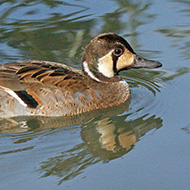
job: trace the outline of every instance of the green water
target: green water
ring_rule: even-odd
[[[120,74],[129,83],[131,91],[131,98],[125,104],[109,109],[94,111],[73,117],[48,118],[38,117],[23,117],[15,118],[13,126],[12,120],[0,120],[0,189],[4,190],[11,189],[69,189],[78,190],[87,189],[91,190],[102,189],[190,189],[190,152],[189,148],[190,140],[190,72],[190,2],[186,0],[163,0],[159,1],[153,0],[142,1],[108,0],[97,1],[77,0],[64,1],[58,0],[37,0],[33,1],[27,0],[1,0],[0,5],[0,64],[23,60],[45,60],[63,63],[80,69],[80,61],[83,49],[93,37],[104,32],[115,32],[127,39],[137,53],[147,58],[154,59],[162,62],[163,67],[155,70],[129,70]]]

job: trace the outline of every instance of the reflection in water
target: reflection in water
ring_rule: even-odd
[[[187,126],[183,128],[181,129],[186,132],[186,134],[190,135],[190,125]]]
[[[52,175],[59,176],[59,184],[66,180],[71,179],[81,173],[87,167],[101,161],[107,162],[120,157],[124,155],[132,149],[137,141],[150,130],[160,128],[162,125],[162,120],[154,115],[145,114],[144,116],[134,119],[127,119],[133,113],[125,113],[129,108],[130,101],[128,101],[123,105],[110,109],[100,110],[96,110],[92,112],[83,114],[79,116],[53,118],[35,117],[21,117],[9,119],[4,121],[1,126],[5,125],[3,133],[4,132],[15,132],[21,129],[27,131],[33,131],[37,133],[40,131],[50,128],[52,130],[61,127],[59,131],[66,128],[62,126],[67,126],[67,130],[73,130],[73,127],[69,129],[68,126],[75,126],[81,124],[81,136],[83,143],[71,145],[74,146],[68,150],[64,150],[64,146],[62,152],[57,154],[55,153],[56,156],[50,157],[40,163],[40,167],[36,171],[40,172],[43,175],[40,177],[46,177]],[[14,142],[15,144],[30,141],[37,136],[32,133],[27,135],[22,135],[22,138],[20,138]],[[8,127],[9,124],[14,124],[13,128]],[[9,154],[7,151],[2,154]],[[7,125],[4,124],[7,122]]]
[[[125,121],[127,118],[127,114],[119,117],[104,117],[100,116],[100,119],[96,118],[88,122],[81,127],[81,137],[84,142],[80,144],[76,145],[72,148],[66,151],[64,151],[58,156],[53,157],[46,160],[40,163],[40,168],[36,171],[42,172],[42,177],[46,177],[50,175],[55,175],[60,177],[60,183],[64,181],[72,178],[83,172],[83,170],[91,165],[96,163],[102,160],[107,162],[107,161],[118,158],[124,155],[128,152],[133,148],[135,143],[147,132],[153,129],[159,129],[162,125],[162,120],[154,116],[148,117],[147,115],[143,117],[133,120]]]
[[[90,151],[95,157],[99,157],[101,160],[108,161],[120,157],[128,152],[133,148],[135,143],[147,132],[155,128],[156,130],[162,126],[162,120],[153,116],[149,117],[146,115],[137,119],[133,120],[125,121],[126,115],[118,117],[113,121],[111,118],[105,118],[101,120],[97,121],[93,123],[90,123],[81,130],[81,136],[86,145]]]
[[[0,34],[0,38],[1,42],[8,42],[8,44],[3,44],[8,48],[15,48],[11,51],[17,50],[21,50],[23,58],[21,56],[19,59],[51,60],[68,63],[72,63],[72,59],[68,59],[68,57],[74,54],[69,52],[73,45],[73,41],[75,41],[75,36],[77,36],[78,32],[83,31],[83,33],[87,34],[92,26],[93,22],[92,20],[85,20],[85,16],[77,16],[80,15],[85,15],[85,11],[87,8],[81,6],[63,2],[59,1],[44,1],[43,2],[35,1],[28,3],[28,1],[23,1],[19,3],[15,4],[11,1],[8,2],[14,5],[10,6],[7,4],[6,8],[2,10],[1,16],[0,27],[1,25]],[[10,60],[8,52],[4,52],[5,48],[0,51],[0,53],[2,60]],[[82,17],[84,20],[80,21]],[[24,6],[27,5],[28,9]],[[73,10],[69,11],[66,10]],[[80,43],[81,46],[81,40]]]
[[[178,48],[181,52],[181,49],[183,54],[184,59],[189,59],[190,57],[190,43],[189,39],[190,33],[190,28],[186,28],[190,26],[188,25],[187,27],[187,25],[185,26],[180,28],[180,27],[169,29],[164,29],[156,30],[159,32],[167,36],[168,37],[175,39],[179,39],[178,40],[174,40],[172,45],[178,47]],[[182,44],[182,38],[184,42]]]
[[[188,23],[182,23],[180,20],[180,24],[170,27],[165,27],[162,29],[156,30],[159,32],[172,39],[172,41],[171,46],[176,47],[177,47],[180,52],[182,52],[182,55],[183,59],[190,59],[190,40],[189,42],[190,30],[189,20],[190,12],[190,1],[188,0],[169,0],[178,4],[178,9],[177,9],[179,13],[177,14],[181,15],[181,14],[186,16],[188,21]],[[177,19],[180,18],[178,15]]]
[[[105,14],[99,18],[93,19],[89,13],[90,5],[83,5],[84,3],[80,1],[71,3],[66,1],[51,1],[47,0],[27,2],[29,1],[25,0],[24,1],[15,3],[14,1],[5,1],[1,2],[2,8],[0,8],[0,14],[1,18],[0,23],[0,42],[2,45],[2,50],[0,47],[0,59],[3,61],[8,61],[17,59],[24,60],[28,59],[43,60],[66,63],[71,65],[75,64],[79,64],[82,51],[81,47],[86,46],[90,39],[100,33],[105,32],[114,32],[125,35],[126,31],[130,32],[131,40],[132,45],[136,47],[140,46],[137,41],[137,33],[136,29],[145,22],[149,22],[153,15],[147,14],[146,12],[150,4],[147,2],[138,2],[114,0],[119,8],[111,12]],[[128,17],[128,19],[123,19],[124,17]],[[143,22],[139,22],[140,19]],[[10,51],[13,53],[10,55]]]
[[[188,0],[170,0],[171,2],[175,2],[180,4],[179,9],[180,7],[180,11],[178,12],[182,12],[180,13],[190,16],[190,1]]]

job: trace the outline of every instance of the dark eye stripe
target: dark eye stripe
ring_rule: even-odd
[[[24,90],[20,91],[14,91],[25,104],[27,104],[28,107],[32,108],[36,108],[38,106],[38,102],[29,94]]]
[[[113,66],[113,70],[116,75],[117,72],[117,61],[119,57],[114,54],[112,54]]]

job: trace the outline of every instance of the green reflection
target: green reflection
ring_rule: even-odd
[[[180,52],[182,52],[182,55],[183,59],[190,59],[190,43],[189,39],[190,35],[190,27],[189,23],[184,23],[186,24],[181,23],[180,25],[177,25],[171,28],[172,27],[168,27],[168,26],[162,29],[156,30],[160,33],[170,38],[171,38],[172,41],[171,46],[176,47],[177,47]],[[178,5],[178,11],[180,15],[182,14],[186,16],[189,20],[190,18],[190,1],[188,0],[169,0],[172,2],[176,2]]]
[[[186,125],[188,126],[181,128],[181,130],[183,130],[186,134],[190,135],[190,125]]]
[[[183,9],[179,11],[183,14],[187,14],[185,15],[190,16],[190,1],[188,0],[170,0],[171,2],[175,2],[180,4],[180,6],[178,7],[183,8]]]
[[[154,16],[146,13],[146,12],[150,5],[149,1],[146,2],[114,0],[119,7],[111,12],[105,14],[98,18],[94,17],[86,11],[89,10],[88,5],[83,6],[80,1],[53,1],[46,0],[40,1],[10,1],[2,1],[0,5],[7,4],[6,9],[0,8],[1,15],[0,24],[0,43],[5,43],[14,50],[18,49],[21,55],[19,59],[30,59],[41,60],[56,61],[68,64],[79,64],[82,51],[82,47],[86,46],[90,39],[96,35],[103,32],[113,32],[126,34],[126,31],[130,32],[131,40],[134,46],[140,46],[137,39],[138,35],[136,31],[139,26],[149,21]],[[10,60],[5,48],[2,52],[0,50],[1,60]],[[50,8],[42,15],[40,8],[41,4]],[[18,11],[24,9],[25,11],[18,17],[14,18]],[[53,12],[54,8],[61,8],[61,11]],[[68,11],[70,7],[76,7],[76,9]],[[26,20],[25,17],[29,15],[30,20]],[[94,35],[92,31],[96,31]],[[9,51],[8,47],[7,51]]]
[[[181,26],[177,28],[168,29],[164,29],[156,30],[159,32],[167,36],[168,37],[170,37],[173,41],[172,46],[177,47],[178,47],[179,51],[182,51],[183,58],[186,59],[190,59],[190,43],[189,39],[190,33],[190,28],[188,24],[188,28],[185,24],[185,26]],[[181,43],[182,41],[183,39],[183,43]]]

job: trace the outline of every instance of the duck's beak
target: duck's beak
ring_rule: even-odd
[[[157,68],[162,66],[162,64],[160,62],[146,59],[135,54],[134,62],[131,66],[131,68]]]

